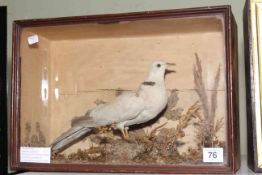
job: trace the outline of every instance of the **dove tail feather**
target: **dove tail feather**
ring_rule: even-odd
[[[91,131],[91,128],[85,127],[81,127],[81,126],[79,127],[75,127],[71,128],[66,132],[64,133],[59,137],[50,145],[53,153],[56,153],[60,151],[64,148],[67,147],[76,141],[84,135],[90,131]]]
[[[85,116],[76,117],[71,120],[71,127],[83,126],[84,128],[84,126],[87,127],[96,127],[96,124],[92,121],[94,120],[87,115],[83,115]]]

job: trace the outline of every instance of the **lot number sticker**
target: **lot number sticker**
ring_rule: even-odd
[[[219,163],[223,162],[223,148],[203,148],[203,162],[207,162],[208,164],[208,162]]]

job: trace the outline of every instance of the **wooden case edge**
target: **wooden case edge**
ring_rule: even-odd
[[[255,172],[262,172],[262,168],[258,167],[257,157],[256,132],[256,117],[254,93],[254,74],[253,61],[252,46],[251,13],[251,5],[249,0],[247,0],[244,9],[243,23],[244,27],[244,33],[245,55],[245,60],[246,82],[246,92],[247,120],[247,140],[248,158],[247,156],[248,162],[248,167]]]

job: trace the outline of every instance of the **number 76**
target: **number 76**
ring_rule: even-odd
[[[209,158],[213,158],[216,159],[217,157],[217,152],[208,152],[209,154]]]

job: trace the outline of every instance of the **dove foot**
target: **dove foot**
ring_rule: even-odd
[[[130,137],[129,138],[128,129],[130,128],[126,127],[123,129],[121,129],[121,132],[125,141],[126,139],[128,141]]]
[[[129,137],[129,132],[128,134],[129,127],[125,127],[124,130],[125,135],[128,139]]]

